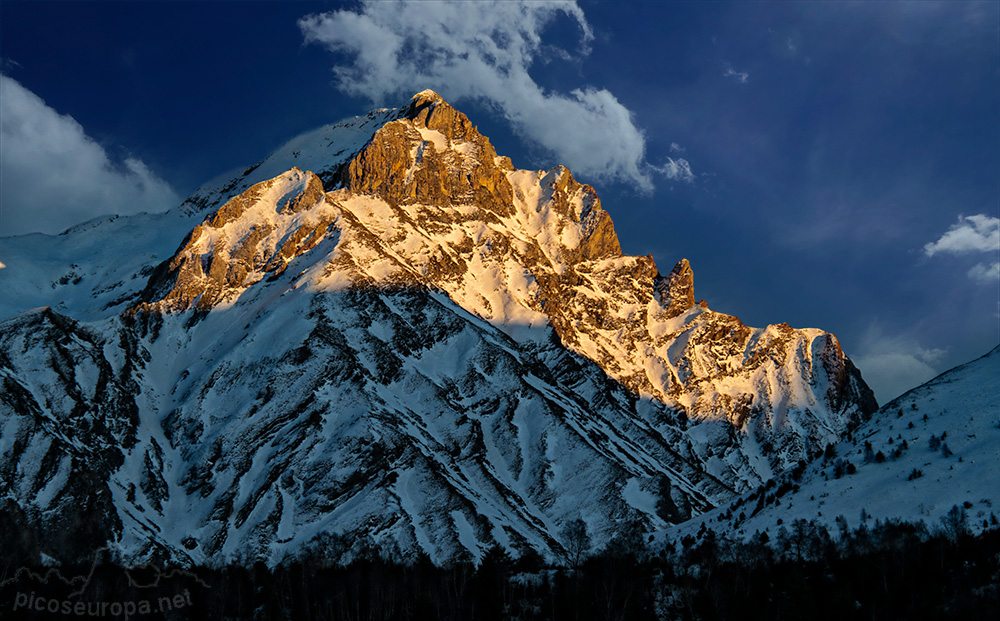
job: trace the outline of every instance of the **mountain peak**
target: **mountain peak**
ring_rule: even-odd
[[[513,198],[506,172],[513,169],[509,159],[499,157],[487,138],[479,133],[466,116],[439,98],[426,92],[416,95],[408,106],[400,110],[400,117],[386,123],[375,131],[368,143],[341,169],[334,183],[356,194],[377,196],[393,204],[478,205],[498,215],[510,215]]]
[[[430,89],[426,89],[415,94],[411,99],[411,105],[418,105],[425,102],[429,102],[431,103],[444,101],[442,97],[436,92]]]
[[[782,419],[803,411],[808,440],[788,430],[777,431],[796,438],[794,450],[770,463],[775,469],[815,452],[872,409],[865,384],[841,350],[824,345],[836,341],[820,330],[795,330],[782,324],[757,330],[695,302],[691,262],[681,258],[667,276],[660,276],[652,257],[623,256],[611,219],[591,186],[579,183],[563,165],[544,171],[516,170],[464,116],[432,91],[424,91],[393,112],[364,118],[381,123],[355,152],[326,177],[296,168],[251,187],[229,201],[192,233],[175,256],[157,270],[144,293],[145,306],[168,312],[230,304],[261,280],[278,280],[292,260],[302,257],[295,274],[278,285],[310,293],[359,287],[428,288],[445,292],[458,306],[515,336],[550,327],[563,345],[598,364],[604,372],[636,394],[679,406],[701,418],[728,421],[741,430],[753,422],[762,438],[777,432],[761,427],[773,408]],[[770,476],[771,468],[758,461],[743,479]],[[802,377],[783,378],[783,368],[800,368]],[[804,397],[782,402],[784,391]]]
[[[488,139],[481,135],[465,114],[459,111],[448,103],[442,97],[432,90],[425,90],[413,96],[408,106],[402,108],[401,118],[413,120],[413,126],[419,130],[426,130],[438,132],[447,139],[449,148],[453,143],[461,143],[468,142],[489,144]],[[440,151],[444,145],[438,140],[434,140],[434,146]],[[427,139],[422,132],[421,137]]]
[[[609,376],[636,395],[686,410],[687,415],[741,430],[747,442],[786,442],[788,448],[763,459],[748,460],[737,441],[726,458],[737,486],[751,484],[819,451],[875,408],[868,390],[832,336],[818,330],[795,330],[783,324],[756,329],[694,301],[694,274],[689,260],[681,258],[666,276],[659,275],[654,258],[623,255],[612,221],[592,187],[578,182],[564,165],[544,171],[517,170],[491,146],[464,115],[431,91],[424,91],[391,114],[379,117],[369,139],[328,177],[294,167],[231,198],[192,233],[175,255],[155,272],[138,308],[163,312],[227,308],[240,302],[244,292],[272,287],[272,293],[248,295],[249,300],[273,299],[277,295],[355,290],[432,290],[445,293],[459,307],[517,339],[546,340],[552,333],[564,347],[595,362]],[[770,427],[769,416],[790,422]]]
[[[41,304],[63,295],[62,283],[81,280],[112,312],[88,323],[67,319],[85,306],[76,300],[4,324],[0,339],[4,391],[14,397],[0,400],[0,427],[17,439],[13,451],[0,451],[0,471],[19,473],[17,499],[39,523],[69,524],[95,507],[115,527],[100,535],[133,555],[161,546],[182,558],[216,562],[258,558],[276,562],[317,546],[333,526],[343,541],[379,541],[444,560],[482,553],[493,545],[558,554],[561,525],[584,514],[601,544],[626,520],[657,527],[695,515],[819,453],[874,409],[869,391],[831,334],[776,325],[754,330],[734,317],[694,306],[693,271],[685,258],[662,277],[652,257],[623,255],[612,221],[595,192],[560,165],[546,170],[516,170],[462,114],[432,92],[422,92],[401,108],[376,111],[301,135],[235,177],[202,187],[178,213],[117,218],[67,233],[83,264],[116,263],[115,270],[62,273]],[[29,446],[66,446],[55,477],[38,456]],[[62,435],[66,422],[79,420],[100,433]],[[151,241],[188,234],[178,247]],[[75,461],[82,450],[102,459]]]

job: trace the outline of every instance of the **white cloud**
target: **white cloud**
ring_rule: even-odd
[[[739,71],[734,70],[732,66],[727,65],[724,73],[723,74],[724,77],[732,77],[736,79],[740,84],[746,84],[749,79],[749,73],[743,71]]]
[[[686,149],[677,143],[672,141],[669,148],[671,153],[682,153],[686,151]]]
[[[594,35],[580,7],[574,2],[540,1],[422,2],[383,2],[366,0],[355,10],[340,10],[303,17],[298,23],[306,41],[322,44],[332,51],[352,56],[354,63],[333,68],[338,88],[349,95],[367,97],[379,104],[387,103],[387,99],[431,88],[449,100],[471,99],[486,102],[504,116],[522,138],[553,153],[558,161],[583,176],[632,182],[645,192],[653,188],[653,173],[661,173],[672,179],[691,180],[684,174],[691,169],[685,160],[670,160],[663,167],[654,167],[645,160],[645,135],[635,124],[630,111],[608,90],[585,86],[563,94],[547,90],[534,81],[528,70],[534,62],[571,57],[567,51],[543,44],[542,34],[548,24],[560,16],[570,19],[579,30],[579,56],[586,55]]]
[[[861,356],[852,356],[853,361],[862,372],[863,377],[875,393],[878,403],[882,405],[909,390],[935,377],[939,372],[934,366],[947,352],[943,350],[934,348],[924,348],[914,339],[903,336],[886,336],[878,326],[871,326],[862,338]]]
[[[982,252],[1000,254],[1000,218],[979,214],[965,217],[960,216],[957,223],[953,225],[936,241],[925,245],[923,249],[925,256],[932,257],[938,253],[953,254],[965,254]],[[1000,262],[975,264],[968,272],[968,278],[984,284],[996,283],[1000,278]]]
[[[935,242],[926,244],[923,251],[929,258],[938,253],[949,253],[956,254],[972,252],[1000,252],[1000,218],[980,214],[975,216],[960,217],[957,223],[955,224]]]
[[[969,270],[968,275],[971,279],[987,284],[996,283],[1000,278],[1000,262],[995,262],[990,265],[984,264],[978,264]]]
[[[83,127],[70,116],[59,114],[36,95],[8,76],[0,74],[0,209],[0,236],[34,232],[57,233],[72,225],[99,215],[114,213],[122,214],[143,211],[161,211],[179,203],[179,198],[168,184],[157,176],[139,159],[128,157],[119,165],[114,164],[104,149],[84,132]]]

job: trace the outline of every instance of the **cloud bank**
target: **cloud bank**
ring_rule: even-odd
[[[960,216],[958,222],[950,227],[937,241],[926,244],[923,249],[926,256],[931,257],[939,253],[954,254],[964,254],[984,252],[1000,255],[1000,218],[980,214],[966,217]],[[989,263],[980,263],[972,267],[968,272],[969,279],[985,284],[996,283],[1000,278],[1000,260]]]
[[[562,15],[571,20],[579,30],[579,56],[585,55],[594,36],[581,8],[574,2],[541,1],[421,2],[383,2],[366,0],[355,10],[340,10],[303,17],[298,23],[306,41],[352,57],[354,63],[333,68],[338,88],[349,95],[367,97],[379,105],[391,98],[431,88],[449,100],[472,99],[486,102],[499,111],[522,139],[548,150],[576,173],[599,179],[631,182],[644,192],[652,191],[654,175],[690,182],[693,178],[688,161],[670,158],[657,167],[646,162],[644,133],[635,125],[631,112],[608,90],[585,86],[563,94],[550,91],[536,83],[528,71],[534,62],[573,57],[568,51],[545,44],[542,35],[546,27]]]
[[[99,215],[162,211],[180,203],[179,198],[170,186],[156,175],[139,159],[129,156],[117,166],[101,146],[86,134],[82,126],[71,117],[59,114],[36,95],[8,76],[0,74],[0,236],[34,232],[57,233],[70,226]]]

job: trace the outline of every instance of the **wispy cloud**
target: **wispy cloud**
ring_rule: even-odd
[[[1000,218],[980,214],[972,216],[960,216],[957,223],[953,225],[936,241],[925,245],[923,249],[925,256],[932,257],[940,253],[953,254],[988,253],[1000,254]],[[975,264],[967,273],[972,280],[985,284],[996,283],[1000,278],[1000,261]]]
[[[730,77],[734,79],[741,84],[747,84],[750,76],[748,72],[742,71],[736,71],[732,66],[727,64],[725,70],[723,74],[724,77]]]
[[[179,198],[170,186],[155,174],[139,159],[127,156],[119,165],[112,162],[104,148],[86,134],[83,127],[71,117],[59,114],[36,95],[8,76],[0,74],[0,222],[0,236],[34,232],[56,233],[72,225],[99,215],[162,211],[178,203]]]
[[[875,393],[878,403],[884,404],[905,392],[935,377],[939,372],[935,366],[947,352],[941,349],[922,347],[915,339],[900,335],[886,335],[878,325],[871,325],[862,338],[861,355],[851,357],[862,373],[863,377]]]
[[[694,182],[694,174],[687,160],[682,158],[674,159],[668,157],[663,165],[659,166],[652,166],[652,169],[666,176],[667,178],[690,182]]]
[[[995,262],[990,265],[981,263],[974,266],[969,270],[968,275],[971,279],[984,283],[994,283],[1000,280],[1000,262]]]
[[[537,84],[527,71],[534,61],[586,57],[594,34],[581,8],[574,2],[539,1],[425,2],[382,2],[367,0],[356,8],[303,17],[298,23],[306,41],[322,44],[335,52],[348,54],[354,62],[333,67],[338,89],[350,95],[366,97],[377,103],[386,103],[388,99],[431,88],[450,100],[472,99],[486,102],[504,116],[521,138],[548,151],[580,175],[631,182],[644,191],[651,191],[657,173],[671,179],[691,181],[690,166],[685,160],[670,159],[659,167],[646,161],[646,139],[630,111],[608,90],[584,85],[565,93],[554,92]],[[546,27],[560,16],[570,19],[580,32],[576,50],[572,52],[546,44],[543,37]]]

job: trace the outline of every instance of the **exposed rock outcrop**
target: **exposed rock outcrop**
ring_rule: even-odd
[[[415,96],[400,118],[385,125],[376,132],[370,141],[345,168],[340,183],[353,193],[375,195],[392,204],[409,204],[418,203],[444,206],[472,204],[499,216],[510,215],[512,203],[511,188],[505,174],[511,167],[508,160],[500,159],[487,139],[478,132],[465,115],[457,111],[433,92],[426,91]]]
[[[280,274],[292,259],[313,249],[325,239],[338,215],[337,210],[327,203],[321,182],[314,173],[293,168],[286,174],[254,185],[226,203],[191,232],[174,255],[156,269],[143,293],[139,310],[177,311],[192,308],[207,310],[231,301],[246,289],[266,276]]]
[[[666,277],[658,280],[655,286],[658,301],[666,308],[667,316],[672,317],[680,314],[695,306],[693,279],[693,272],[687,259],[681,259]]]

